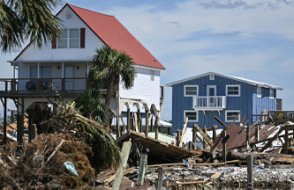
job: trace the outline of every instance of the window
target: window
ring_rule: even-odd
[[[214,80],[215,79],[215,75],[214,74],[210,74],[209,77],[210,80]]]
[[[187,97],[197,96],[198,94],[198,85],[185,85],[184,88],[184,96]]]
[[[197,122],[198,120],[198,112],[193,110],[184,110],[184,120],[187,116],[188,117],[188,121],[191,122]]]
[[[62,29],[61,32],[60,37],[59,35],[57,47],[60,48],[67,48],[67,45],[68,41],[67,43],[68,39],[67,41],[68,37],[68,34],[67,29]]]
[[[154,80],[155,71],[153,70],[152,69],[150,77],[151,81],[155,81]]]
[[[240,122],[240,111],[238,110],[234,111],[236,110],[231,110],[230,112],[229,110],[225,112],[225,121],[228,122]]]
[[[226,95],[229,96],[240,96],[240,85],[226,85]]]
[[[79,48],[80,46],[80,30],[78,29],[69,29],[69,47],[72,48]]]
[[[80,29],[62,29],[59,37],[57,43],[57,48],[79,48],[80,46]]]
[[[274,93],[274,89],[269,89],[269,96],[270,98],[274,98],[275,97]]]
[[[257,97],[261,97],[262,95],[262,91],[261,87],[257,86]]]

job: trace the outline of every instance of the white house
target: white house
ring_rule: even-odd
[[[78,7],[67,3],[57,14],[57,18],[61,20],[62,31],[60,35],[50,43],[45,44],[40,48],[36,45],[32,43],[28,44],[21,52],[11,63],[18,72],[18,78],[16,78],[17,90],[18,94],[25,96],[24,103],[26,109],[32,102],[46,102],[48,97],[54,97],[57,91],[65,98],[72,98],[77,96],[87,88],[87,78],[91,62],[96,49],[105,45],[128,54],[133,59],[136,75],[133,88],[129,90],[124,89],[120,84],[117,98],[112,102],[112,108],[114,112],[127,110],[125,105],[131,109],[142,109],[155,107],[158,112],[160,108],[161,89],[160,84],[160,72],[164,70],[164,66],[129,32],[115,17]]]

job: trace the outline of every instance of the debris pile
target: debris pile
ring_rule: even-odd
[[[90,187],[95,176],[95,171],[91,166],[89,158],[91,158],[92,154],[91,148],[84,142],[79,139],[76,139],[69,135],[54,133],[56,134],[51,134],[41,135],[25,148],[23,153],[18,159],[17,152],[13,151],[21,148],[16,147],[16,144],[10,144],[6,146],[2,152],[0,165],[1,169],[0,178],[0,188],[2,189],[6,188],[17,189],[46,189],[51,188],[55,189],[66,188],[78,188],[80,189]],[[78,175],[74,176],[68,171],[64,165],[65,162],[70,162],[74,165]]]

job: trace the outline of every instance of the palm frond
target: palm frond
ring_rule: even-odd
[[[120,157],[119,150],[114,139],[104,128],[101,124],[96,121],[87,118],[83,116],[79,113],[75,107],[75,103],[73,101],[72,103],[60,102],[57,106],[56,110],[51,119],[46,122],[46,124],[52,127],[55,131],[62,132],[74,130],[76,131],[78,135],[82,136],[92,147],[94,154],[94,158],[96,154],[98,164],[99,163],[105,167],[117,167],[120,162]]]

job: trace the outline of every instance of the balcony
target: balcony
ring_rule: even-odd
[[[5,79],[0,79],[0,96],[3,97],[52,97],[60,95],[64,97],[74,97],[80,95],[83,91],[87,89],[87,78],[82,78],[27,78]]]
[[[197,96],[193,97],[193,107],[195,110],[206,111],[218,111],[222,110],[226,108],[226,97],[224,96]]]

